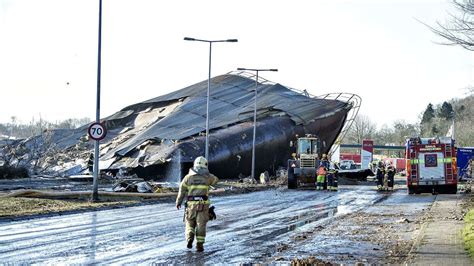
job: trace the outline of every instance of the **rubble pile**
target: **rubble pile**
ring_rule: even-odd
[[[29,176],[44,175],[58,176],[61,177],[87,173],[87,159],[93,147],[93,143],[87,140],[86,132],[81,129],[56,129],[54,130],[45,130],[44,134],[13,142],[0,148],[1,159],[5,165],[16,168],[23,168],[27,170]]]
[[[117,192],[126,192],[149,193],[159,193],[172,192],[176,191],[176,188],[169,187],[155,182],[139,180],[120,180],[115,183],[112,188],[112,191]]]

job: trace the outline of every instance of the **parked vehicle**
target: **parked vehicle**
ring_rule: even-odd
[[[444,192],[452,194],[457,194],[457,179],[456,156],[454,145],[454,140],[448,137],[424,138],[408,138],[406,144],[406,169],[408,193],[411,194],[425,192]]]
[[[339,166],[341,170],[346,170],[357,169],[357,166],[355,162],[353,161],[355,160],[341,160]]]
[[[340,153],[340,157],[339,155],[340,161],[345,160],[351,160],[355,162],[356,164],[360,164],[361,162],[361,154],[359,153]]]
[[[457,165],[457,169],[459,169],[459,179],[465,179],[472,178],[472,169],[473,165],[472,161],[471,162],[471,169],[469,169],[469,160],[470,160],[474,160],[474,147],[465,147],[461,148],[458,148],[457,151],[456,161]],[[471,170],[471,173],[468,171]]]

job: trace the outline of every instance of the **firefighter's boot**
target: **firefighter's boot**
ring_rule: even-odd
[[[198,242],[196,246],[196,251],[199,252],[203,252],[204,250],[203,243],[199,242]]]
[[[192,239],[188,241],[187,244],[187,248],[190,249],[192,248],[193,240]]]

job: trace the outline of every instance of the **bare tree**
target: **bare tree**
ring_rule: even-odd
[[[376,131],[376,124],[369,119],[368,116],[359,114],[354,121],[354,122],[349,130],[347,137],[347,142],[352,143],[362,143],[362,139],[372,138],[374,134]]]
[[[459,45],[468,50],[474,51],[474,0],[453,0],[453,4],[456,9],[458,14],[450,14],[450,18],[446,22],[442,23],[438,21],[436,27],[428,26],[432,31],[442,37],[449,41],[446,43],[442,43],[445,45]]]
[[[398,145],[404,145],[405,141],[408,137],[412,137],[419,136],[419,129],[417,125],[408,123],[406,121],[402,120],[396,120],[394,124],[394,142]]]

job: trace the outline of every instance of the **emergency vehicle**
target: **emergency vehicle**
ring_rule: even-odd
[[[411,194],[425,192],[441,192],[453,194],[457,194],[457,179],[456,154],[454,144],[454,140],[449,137],[423,138],[408,138],[406,144],[406,170],[408,193]]]

